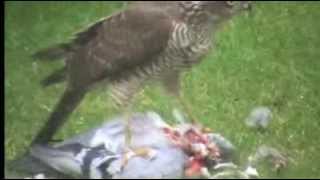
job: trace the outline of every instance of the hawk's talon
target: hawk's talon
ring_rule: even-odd
[[[123,169],[126,165],[127,165],[129,160],[136,155],[135,154],[133,151],[127,151],[129,152],[125,152],[124,155],[124,156],[121,163],[120,168],[122,171]]]
[[[151,148],[143,147],[141,148],[136,148],[132,150],[130,150],[124,154],[124,157],[121,164],[121,170],[127,165],[129,160],[134,157],[138,157],[139,156],[147,159],[150,160],[154,158],[156,156],[157,152]]]

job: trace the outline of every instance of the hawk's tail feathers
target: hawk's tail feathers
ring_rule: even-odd
[[[87,91],[86,89],[82,88],[83,89],[77,88],[79,89],[66,89],[63,95],[53,111],[50,116],[48,120],[41,130],[34,139],[32,143],[31,142],[32,145],[37,144],[48,144],[48,143],[53,137],[57,131],[61,128],[73,111],[80,103],[82,99],[83,99]]]
[[[66,77],[66,67],[64,67],[55,71],[51,74],[41,81],[42,88],[43,87],[47,87],[51,85],[65,81]]]
[[[58,45],[57,45],[53,47],[47,48],[39,51],[32,55],[32,56],[34,59],[45,60],[51,61],[56,60],[60,60],[64,59],[68,57],[72,51],[70,45],[65,43],[63,43]]]

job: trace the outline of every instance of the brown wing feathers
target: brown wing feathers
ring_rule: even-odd
[[[152,60],[165,49],[172,29],[171,19],[163,13],[155,11],[150,11],[143,9],[133,8],[117,14],[95,24],[86,31],[77,34],[77,36],[70,44],[63,44],[39,52],[34,55],[38,58],[57,59],[65,59],[66,67],[55,72],[42,82],[45,86],[56,82],[60,82],[68,77],[66,90],[54,109],[45,125],[33,141],[32,144],[38,143],[47,144],[56,132],[64,123],[69,116],[79,104],[84,97],[90,86],[98,81],[107,78],[111,81],[121,77],[130,76],[130,71]]]

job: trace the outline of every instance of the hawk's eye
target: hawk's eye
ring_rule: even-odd
[[[235,1],[226,1],[226,3],[227,5],[232,7],[233,6],[235,5]]]

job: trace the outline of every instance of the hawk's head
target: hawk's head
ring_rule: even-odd
[[[199,12],[207,14],[208,17],[212,20],[216,22],[221,22],[229,19],[233,16],[245,10],[250,10],[252,5],[252,1],[190,1],[186,4],[195,12]]]
[[[205,10],[209,13],[210,17],[217,21],[226,20],[239,13],[245,10],[250,10],[251,8],[251,4],[253,4],[249,1],[202,1],[202,5]]]

